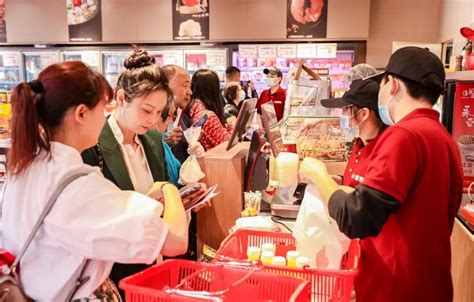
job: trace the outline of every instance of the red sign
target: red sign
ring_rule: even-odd
[[[464,174],[464,179],[463,190],[466,194],[470,183],[474,181],[474,82],[456,82],[456,90],[454,106],[453,129],[453,137],[460,149]]]

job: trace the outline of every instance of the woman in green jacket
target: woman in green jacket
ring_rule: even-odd
[[[173,101],[173,96],[166,79],[160,68],[155,63],[154,57],[148,55],[146,51],[137,49],[124,63],[125,70],[118,79],[115,96],[117,101],[118,107],[107,120],[101,132],[98,145],[85,151],[82,155],[85,163],[96,166],[100,166],[104,176],[123,190],[133,190],[147,195],[154,182],[169,180],[166,168],[163,143],[161,134],[154,129],[156,122],[166,105]],[[143,270],[149,266],[138,264],[124,264],[116,263],[113,268],[110,277],[116,284],[123,278]]]

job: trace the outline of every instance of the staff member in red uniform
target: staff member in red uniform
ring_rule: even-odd
[[[337,98],[321,100],[321,105],[327,108],[342,108],[343,111],[340,120],[341,124],[341,128],[346,134],[350,134],[355,137],[350,150],[350,156],[342,180],[342,184],[346,186],[355,187],[365,176],[369,162],[368,159],[371,154],[374,147],[386,127],[383,123],[378,113],[378,100],[379,84],[371,79],[363,80],[358,79],[352,82],[349,89],[341,98]]]
[[[269,89],[262,91],[257,103],[256,106],[258,113],[261,113],[261,106],[269,101],[273,101],[274,106],[276,114],[278,120],[281,120],[283,116],[286,96],[286,90],[280,87],[282,79],[282,72],[278,68],[272,67],[263,70],[263,73],[267,76],[265,82],[269,88]]]
[[[357,300],[374,302],[381,301],[423,301],[438,302],[453,301],[453,289],[450,269],[451,261],[450,236],[462,196],[462,171],[460,154],[457,146],[439,120],[439,113],[431,108],[444,90],[445,74],[443,64],[436,56],[423,48],[407,47],[398,50],[392,55],[383,75],[379,96],[379,113],[385,124],[389,125],[375,145],[370,157],[366,175],[355,188],[354,192],[345,192],[335,183],[322,162],[315,159],[305,158],[300,169],[301,177],[315,184],[320,190],[323,201],[327,203],[330,215],[336,220],[341,231],[351,238],[361,238],[362,255],[359,264],[360,271],[355,283]]]

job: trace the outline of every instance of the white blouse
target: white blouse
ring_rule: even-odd
[[[124,139],[123,134],[113,114],[108,118],[108,122],[115,137],[120,147],[121,152],[130,176],[131,181],[135,190],[136,191],[143,194],[147,194],[147,193],[154,183],[154,179],[149,166],[142,143],[137,135],[135,137],[135,142],[139,145],[135,150],[132,145],[123,143]]]
[[[111,182],[105,179],[98,168],[84,164],[78,151],[68,146],[58,143],[52,143],[52,158],[48,161],[44,153],[39,155],[28,169],[20,177],[8,177],[2,208],[1,228],[3,241],[1,246],[14,254],[18,254],[21,248],[47,201],[64,175],[74,170],[89,172],[67,186],[56,202],[30,246],[20,265],[21,280],[27,294],[35,300],[44,301],[64,301],[83,267],[86,259],[93,259],[85,273],[92,278],[79,290],[75,298],[90,297],[94,291],[108,276],[114,262],[129,263],[152,263],[158,256],[166,239],[168,227],[160,217],[163,210],[161,203],[133,191],[122,191]]]

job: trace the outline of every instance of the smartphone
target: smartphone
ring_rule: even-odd
[[[200,127],[205,123],[208,118],[207,114],[206,114],[202,116],[195,125],[192,126],[194,127]]]
[[[201,189],[201,185],[197,183],[191,183],[193,184],[189,184],[183,187],[179,190],[181,198],[184,198],[189,196]]]

